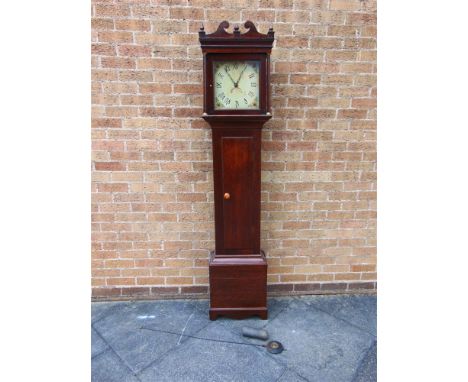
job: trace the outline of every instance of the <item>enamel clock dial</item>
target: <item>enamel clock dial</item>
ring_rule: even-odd
[[[241,61],[215,61],[213,66],[214,98],[214,102],[215,110],[234,110],[238,109],[259,110],[259,73],[260,65],[259,61],[249,60]]]

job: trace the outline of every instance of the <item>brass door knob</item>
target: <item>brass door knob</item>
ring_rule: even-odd
[[[225,193],[224,195],[224,199],[226,200],[230,199],[230,194],[229,193]]]

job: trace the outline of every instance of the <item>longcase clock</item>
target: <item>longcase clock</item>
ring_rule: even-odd
[[[260,34],[250,20],[243,24],[248,31],[242,34],[236,25],[232,34],[225,31],[230,25],[224,20],[213,34],[206,34],[203,27],[198,31],[204,60],[204,112],[202,117],[209,123],[212,129],[215,217],[215,250],[211,252],[209,264],[210,296],[210,320],[222,315],[237,318],[259,315],[262,319],[267,319],[267,263],[264,252],[260,248],[260,197],[261,175],[261,130],[265,122],[271,118],[270,105],[270,55],[274,39],[274,33],[271,27],[267,34]]]

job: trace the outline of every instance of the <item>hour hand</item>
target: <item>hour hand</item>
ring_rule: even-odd
[[[245,65],[245,66],[241,72],[237,81],[238,84],[241,78],[243,73],[247,67],[247,65]]]

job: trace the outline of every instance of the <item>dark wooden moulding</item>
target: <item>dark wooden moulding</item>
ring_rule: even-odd
[[[209,269],[210,291],[210,319],[214,320],[221,315],[237,318],[242,318],[257,315],[266,320],[268,315],[266,294],[267,288],[267,263],[264,252],[260,248],[260,197],[261,175],[261,130],[265,122],[271,118],[270,99],[270,55],[274,39],[274,33],[271,27],[267,34],[260,34],[250,20],[243,24],[248,31],[242,34],[236,25],[232,34],[225,31],[230,25],[224,20],[213,34],[206,34],[203,27],[198,31],[204,62],[204,112],[202,117],[209,123],[212,129],[215,218],[215,250],[210,254]],[[215,110],[214,105],[213,76],[213,60],[258,60],[260,64],[259,81],[259,110]],[[224,199],[224,193],[230,193],[230,199]]]

